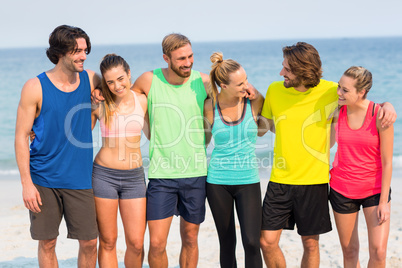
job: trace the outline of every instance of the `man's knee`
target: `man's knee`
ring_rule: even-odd
[[[95,251],[96,253],[97,247],[97,239],[94,239],[90,240],[79,240],[80,250],[81,250],[85,252],[90,253]]]
[[[273,235],[268,232],[270,231],[262,231],[261,234],[260,241],[260,245],[261,249],[265,252],[268,252],[273,250],[279,247],[279,239],[277,235]]]
[[[57,239],[51,239],[47,240],[40,240],[39,243],[39,250],[41,250],[47,252],[51,252],[55,251],[55,250]]]
[[[319,236],[317,235],[315,236],[302,236],[302,240],[304,251],[307,253],[311,252],[312,253],[319,251]]]
[[[150,239],[150,244],[149,249],[152,254],[162,254],[166,249],[167,241],[163,239],[157,238],[159,237],[155,237]]]

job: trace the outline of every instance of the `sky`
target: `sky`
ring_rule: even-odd
[[[35,47],[46,47],[49,35],[56,26],[63,24],[81,27],[90,37],[93,45],[160,43],[165,35],[174,32],[183,33],[193,42],[285,39],[372,37],[402,36],[402,1],[397,0],[242,0],[79,0],[62,1],[58,0],[9,0],[2,1],[0,21],[0,48]]]

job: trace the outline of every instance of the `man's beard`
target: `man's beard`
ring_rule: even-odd
[[[290,79],[287,77],[285,77],[289,80],[286,83],[284,80],[284,86],[287,88],[294,87],[294,88],[298,87],[302,85],[302,79],[299,77],[293,78],[295,79]]]
[[[171,67],[171,68],[179,77],[184,78],[188,78],[191,74],[191,70],[193,65],[193,63],[192,63],[189,68],[190,68],[190,71],[186,72],[183,71],[179,68],[181,67],[176,67],[176,66],[172,64]]]

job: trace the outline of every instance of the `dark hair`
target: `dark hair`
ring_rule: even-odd
[[[103,115],[105,122],[105,124],[108,128],[110,123],[110,118],[115,108],[115,103],[113,98],[113,94],[111,93],[107,84],[105,80],[104,75],[107,71],[118,66],[122,66],[127,75],[130,71],[130,68],[128,64],[122,57],[115,54],[106,54],[103,58],[100,64],[100,69],[102,76],[101,82],[101,86],[102,94],[105,99],[103,103]]]
[[[65,55],[69,52],[74,52],[77,48],[77,43],[76,39],[81,38],[85,38],[87,45],[87,54],[89,54],[91,50],[91,45],[89,36],[80,28],[66,25],[62,25],[55,28],[49,37],[49,47],[46,51],[46,55],[52,63],[57,64],[59,60],[59,58]]]
[[[291,46],[287,46],[283,48],[283,55],[287,60],[292,73],[300,79],[302,83],[306,88],[310,88],[314,87],[318,85],[322,76],[321,60],[318,51],[311,45],[307,43],[303,42],[299,42],[296,44]]]

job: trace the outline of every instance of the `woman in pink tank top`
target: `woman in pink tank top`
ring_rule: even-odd
[[[354,66],[345,71],[338,83],[339,107],[335,113],[331,130],[331,147],[336,141],[338,146],[331,174],[330,184],[331,188],[329,197],[333,210],[339,237],[343,253],[344,267],[359,267],[358,211],[363,207],[368,232],[369,248],[369,257],[368,267],[385,267],[386,259],[386,253],[390,222],[390,187],[392,172],[393,138],[393,126],[385,128],[381,126],[380,121],[377,116],[378,106],[371,102],[366,97],[372,85],[372,75],[366,68]]]
[[[92,179],[96,208],[99,233],[99,251],[98,258],[99,267],[118,267],[116,245],[118,233],[117,226],[117,215],[119,210],[124,228],[125,241],[127,248],[125,254],[124,263],[126,267],[142,267],[144,255],[143,244],[146,225],[146,200],[145,196],[146,190],[144,170],[142,164],[142,158],[140,149],[141,131],[148,137],[147,123],[143,119],[147,120],[147,100],[145,95],[136,93],[130,90],[131,86],[131,73],[127,62],[120,56],[113,54],[108,54],[103,59],[100,65],[102,77],[102,94],[105,99],[92,113],[92,128],[99,119],[102,138],[102,146],[94,160]]]

